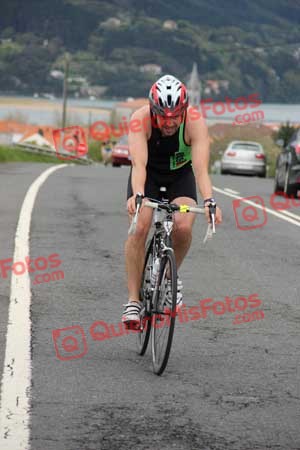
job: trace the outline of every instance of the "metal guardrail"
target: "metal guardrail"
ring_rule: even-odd
[[[22,148],[25,151],[32,153],[40,154],[44,154],[50,156],[57,157],[57,153],[54,149],[45,147],[41,147],[33,144],[23,143],[16,143],[15,145]],[[65,161],[77,161],[83,164],[92,164],[94,161],[89,158],[85,157],[74,157],[70,158],[70,152],[63,151],[59,153],[63,156],[67,156],[69,157],[64,160],[62,158],[62,162]]]

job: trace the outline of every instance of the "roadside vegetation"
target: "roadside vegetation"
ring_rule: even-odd
[[[89,149],[88,154],[89,158],[96,162],[101,162],[102,160],[101,147],[102,149],[102,142],[98,141],[90,141],[89,145]]]
[[[74,160],[63,160],[59,159],[56,155],[52,156],[45,155],[36,153],[32,153],[21,149],[16,146],[6,146],[0,145],[0,163],[17,162],[27,162],[44,163],[59,164],[66,163],[81,164],[81,162]]]
[[[0,145],[0,163],[11,162],[39,162],[57,164],[61,164],[62,161],[55,156],[42,155],[25,151],[18,148],[14,146],[4,146]]]
[[[287,122],[286,124],[282,125],[278,131],[273,134],[273,138],[275,141],[282,139],[285,147],[286,144],[287,146],[288,141],[289,141],[296,130],[297,128],[289,124],[291,123]]]

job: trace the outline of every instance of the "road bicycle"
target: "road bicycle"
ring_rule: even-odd
[[[175,212],[186,213],[191,212],[201,214],[205,213],[205,209],[197,206],[180,205],[170,203],[168,199],[163,197],[166,190],[165,186],[160,189],[161,199],[148,199],[143,205],[154,209],[153,219],[154,233],[146,246],[145,259],[140,292],[140,299],[142,304],[140,325],[137,331],[137,345],[139,355],[145,355],[151,333],[151,341],[153,372],[160,376],[166,368],[171,349],[177,311],[177,273],[176,262],[172,242],[172,232]],[[213,201],[209,206],[210,221],[204,240],[210,239],[215,232],[215,219],[216,205]],[[128,234],[134,234],[137,224],[139,211],[143,200],[143,195],[137,194],[136,199],[136,212],[129,229]]]

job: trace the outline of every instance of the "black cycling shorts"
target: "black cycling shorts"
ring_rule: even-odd
[[[155,173],[147,171],[147,175],[145,185],[145,197],[156,199],[160,199],[159,189],[163,186],[167,188],[166,196],[170,202],[179,197],[188,197],[194,199],[197,204],[197,194],[196,183],[192,167],[190,165],[181,169],[165,175],[159,173]],[[132,168],[131,168],[128,181],[127,194],[127,199],[131,197],[133,194],[131,182],[131,178]]]

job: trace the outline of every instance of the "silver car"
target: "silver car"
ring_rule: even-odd
[[[266,157],[262,145],[256,142],[248,141],[232,141],[228,146],[223,155],[221,162],[221,174],[236,173],[253,175],[257,175],[260,177],[266,177]]]

